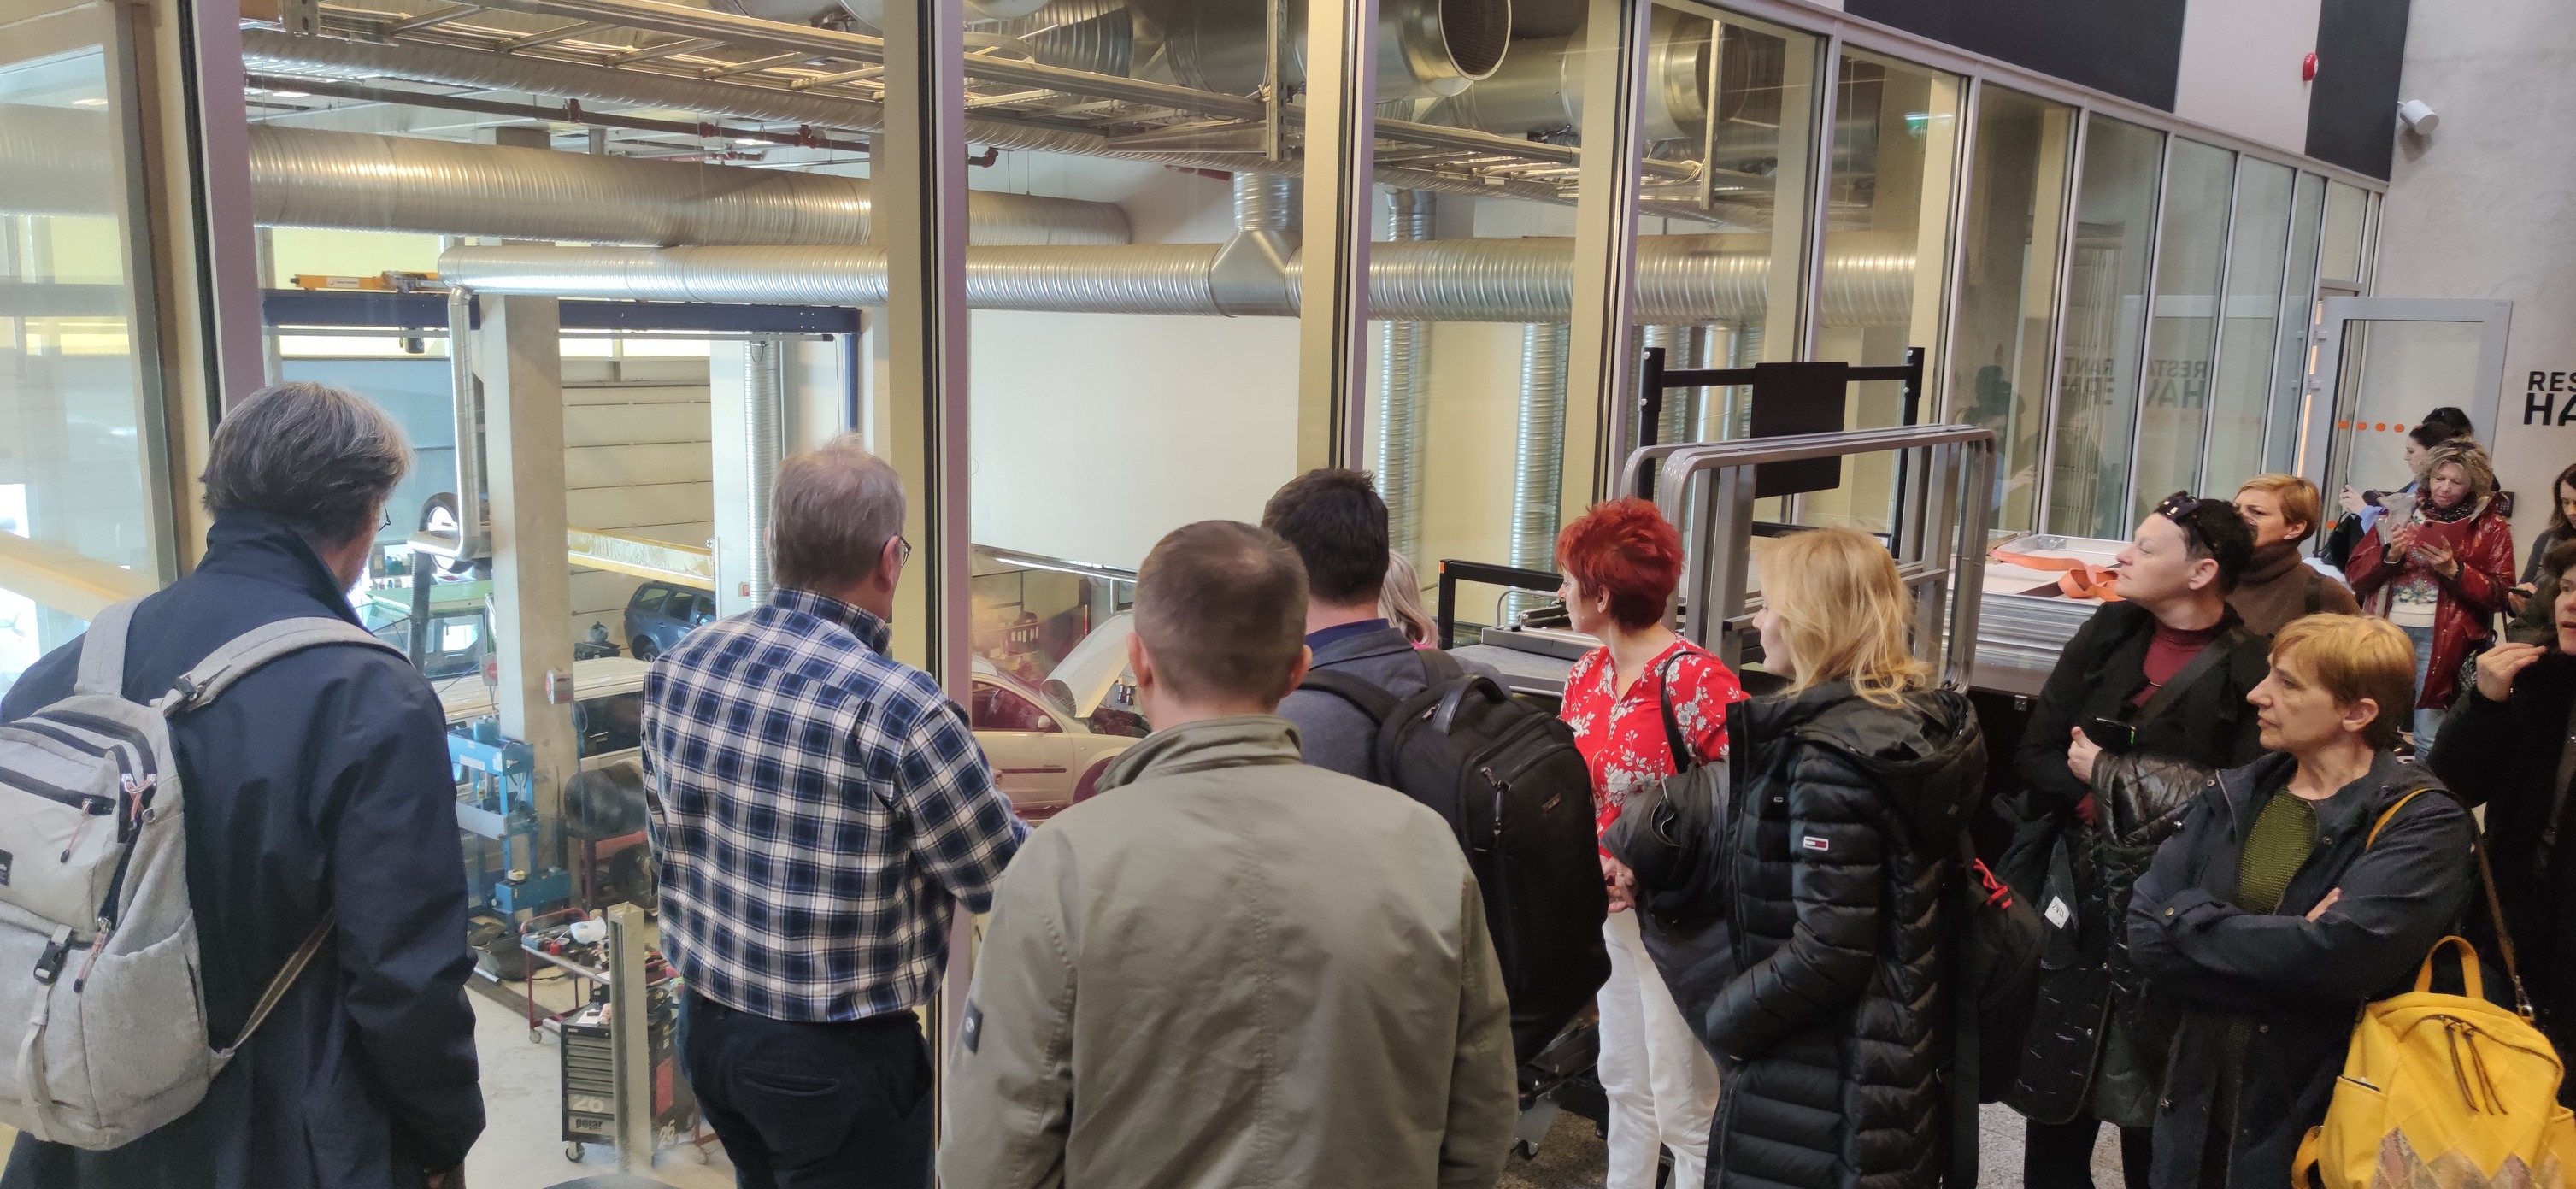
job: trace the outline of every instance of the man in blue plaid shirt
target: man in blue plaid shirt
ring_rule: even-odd
[[[900,536],[905,498],[894,470],[846,436],[782,464],[774,482],[771,554],[778,590],[767,606],[695,630],[654,664],[644,684],[643,752],[656,805],[662,948],[689,988],[680,1044],[692,1086],[746,1188],[829,1186],[926,1188],[931,1182],[932,1120],[928,1048],[913,1010],[941,980],[953,898],[984,912],[999,876],[1025,836],[961,713],[930,676],[887,658],[888,618],[910,547]]]

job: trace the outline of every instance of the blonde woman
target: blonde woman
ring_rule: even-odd
[[[2444,713],[2455,701],[2465,658],[2493,639],[2492,620],[2504,606],[2515,574],[2511,525],[2494,501],[2495,479],[2487,454],[2474,444],[2455,441],[2437,446],[2427,455],[2421,497],[2403,522],[2392,531],[2367,533],[2353,551],[2348,569],[2353,591],[2366,609],[2404,629],[2416,649],[2417,672],[2413,743],[2420,758],[2430,753]]]
[[[1885,548],[1868,534],[1834,527],[1781,540],[1763,561],[1763,609],[1755,618],[1768,670],[1789,680],[1786,690],[1736,707],[1734,737],[1741,750],[1729,832],[1736,970],[1703,1020],[1703,1040],[1728,1058],[1725,1108],[1710,1147],[1711,1185],[1837,1189],[1933,1186],[1946,1167],[1947,1106],[1936,1071],[1946,1052],[1947,1000],[1937,990],[1950,923],[1941,914],[1942,891],[1957,865],[1959,833],[1981,788],[1986,763],[1980,729],[1964,695],[1936,687],[1909,645],[1912,603]]]
[[[1399,551],[1390,551],[1388,569],[1383,585],[1379,607],[1382,617],[1406,636],[1416,648],[1436,647],[1437,623],[1427,610],[1421,596],[1421,585],[1415,566]]]

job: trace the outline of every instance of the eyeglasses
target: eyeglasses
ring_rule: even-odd
[[[909,559],[912,555],[914,550],[910,542],[902,534],[892,539],[897,547],[895,562],[898,567],[908,564]]]

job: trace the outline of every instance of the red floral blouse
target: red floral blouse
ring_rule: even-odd
[[[1591,773],[1597,830],[1605,833],[1634,794],[1677,770],[1662,720],[1661,687],[1667,685],[1674,700],[1674,716],[1694,754],[1705,763],[1726,758],[1725,714],[1727,706],[1747,698],[1735,675],[1717,658],[1680,639],[1657,656],[1621,697],[1614,692],[1615,667],[1606,648],[1592,650],[1578,661],[1567,678],[1561,716],[1570,726]]]

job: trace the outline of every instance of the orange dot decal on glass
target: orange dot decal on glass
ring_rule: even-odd
[[[2376,428],[2381,431],[2385,431],[2390,427],[2385,423],[2378,423]]]

